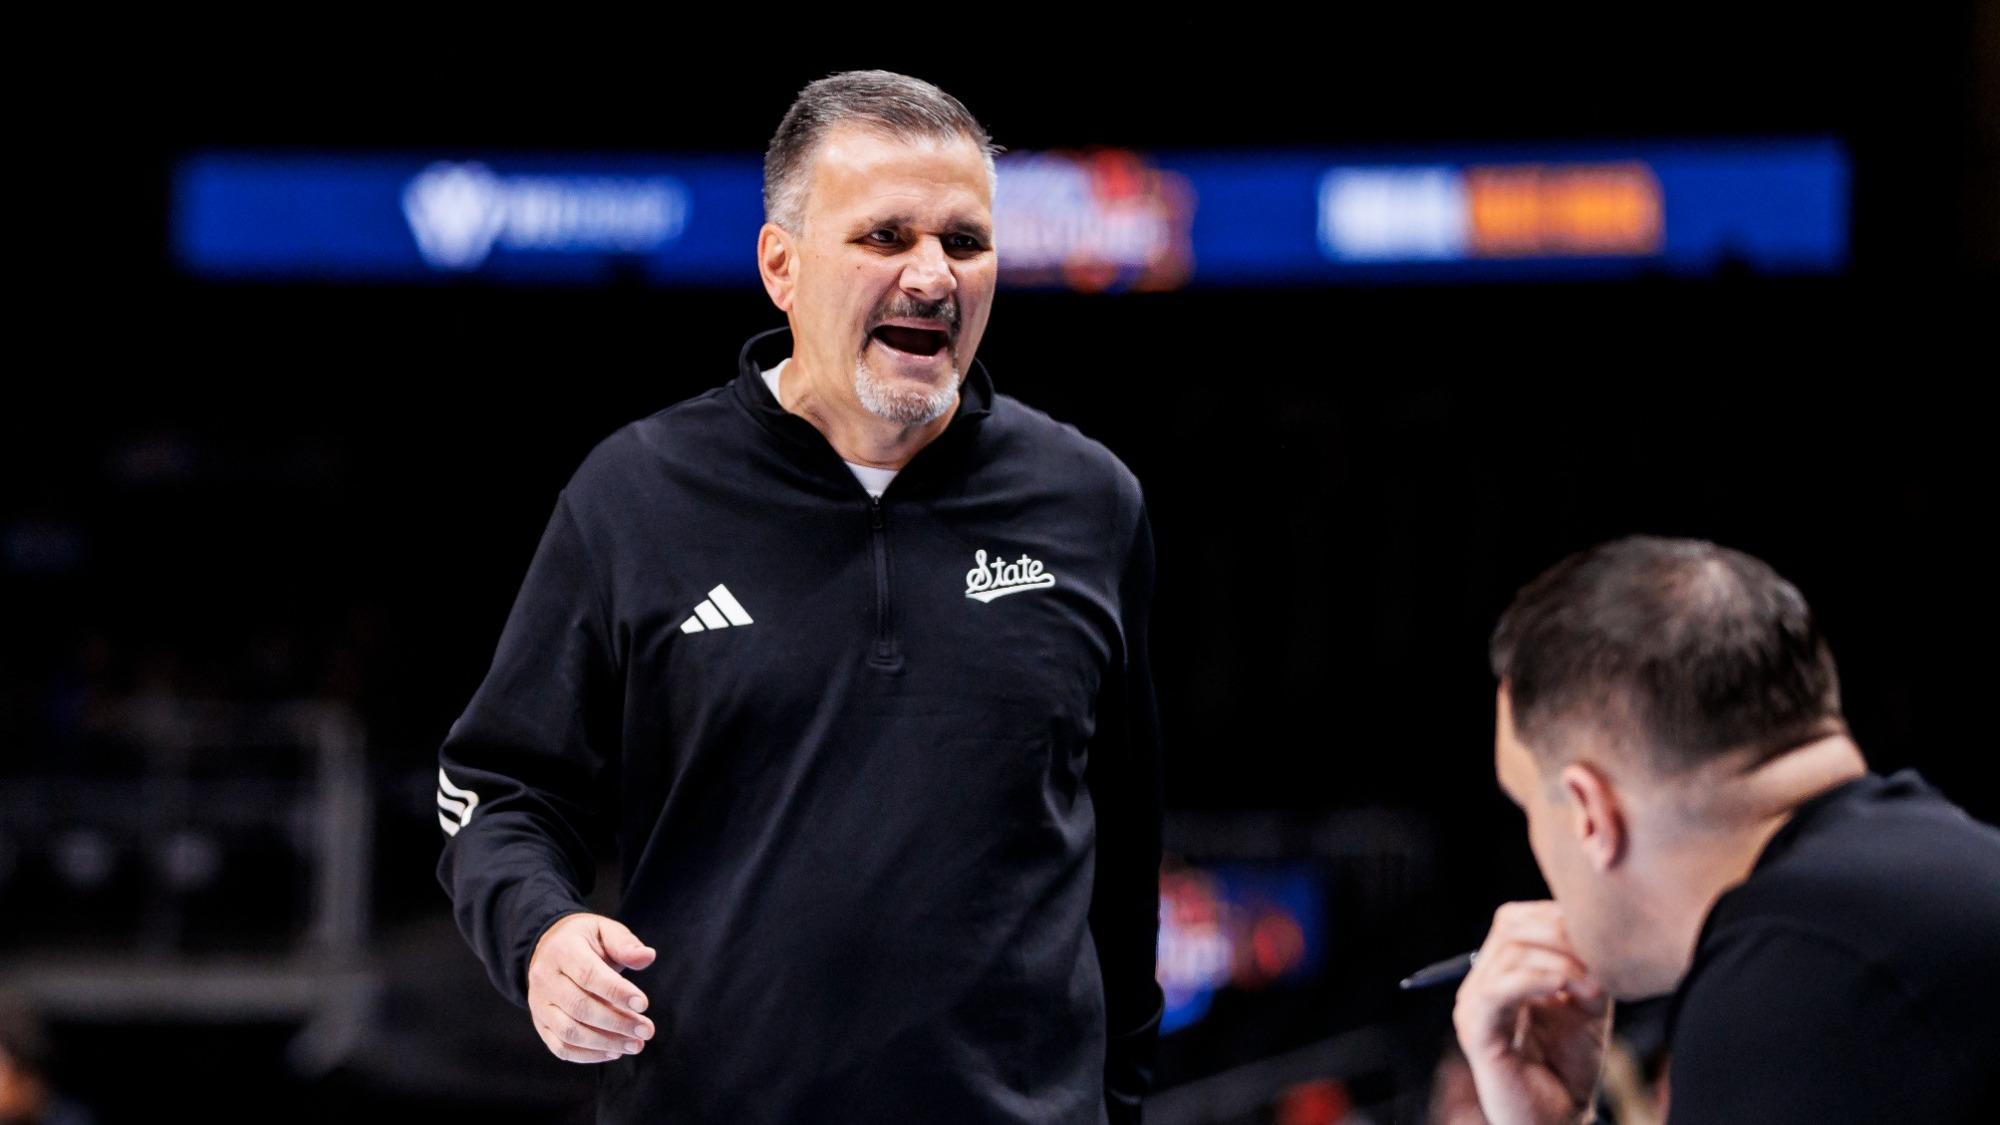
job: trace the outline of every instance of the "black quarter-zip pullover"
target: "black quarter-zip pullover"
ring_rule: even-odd
[[[1146,640],[1155,564],[1149,519],[1137,478],[1102,445],[1003,394],[975,360],[950,423],[873,500],[812,423],[781,408],[760,375],[789,345],[783,328],[751,338],[732,382],[623,427],[592,450],[559,495],[484,680],[440,748],[440,822],[448,837],[437,869],[461,929],[502,993],[525,1007],[527,962],[540,935],[560,916],[584,910],[598,856],[614,848],[623,883],[615,916],[659,953],[653,965],[627,974],[648,996],[657,1033],[638,1055],[597,1065],[601,1122],[1093,1122],[1133,1120],[1150,1078],[1162,998],[1154,979],[1160,828],[1159,740]]]

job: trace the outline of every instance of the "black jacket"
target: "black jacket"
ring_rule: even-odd
[[[873,501],[817,429],[775,402],[759,373],[789,345],[783,328],[748,341],[734,381],[621,428],[592,451],[560,494],[483,683],[441,747],[440,821],[448,835],[438,869],[460,927],[502,993],[525,1007],[525,967],[538,938],[557,917],[582,910],[602,849],[614,847],[624,879],[616,916],[660,955],[628,977],[647,993],[657,1034],[638,1055],[597,1067],[602,1120],[789,1121],[1082,1122],[1133,1120],[1150,1076],[1162,999],[1154,978],[1160,827],[1159,744],[1146,638],[1155,567],[1150,525],[1137,478],[1102,445],[1003,394],[975,361],[950,424]]]

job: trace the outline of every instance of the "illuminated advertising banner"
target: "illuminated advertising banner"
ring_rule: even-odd
[[[1847,257],[1848,179],[1845,157],[1831,141],[1714,144],[1550,152],[1501,150],[1483,153],[1333,161],[1298,155],[1223,160],[1191,158],[1175,166],[1187,177],[1202,207],[1196,225],[1196,276],[1205,284],[1394,280],[1497,280],[1627,276],[1658,273],[1701,276],[1729,267],[1769,273],[1826,272],[1841,268]]]
[[[1161,875],[1161,921],[1158,939],[1156,978],[1165,997],[1162,1033],[1178,1031],[1205,1016],[1218,992],[1228,989],[1250,992],[1310,980],[1321,970],[1325,955],[1325,878],[1319,869],[1307,862],[1271,864],[1230,863],[1202,866],[1170,865]]]
[[[1844,154],[1829,140],[1350,156],[1320,153],[1141,153],[1117,149],[1016,153],[1001,157],[994,216],[1003,285],[1097,292],[1211,285],[1274,285],[1414,280],[1497,280],[1673,274],[1699,276],[1732,267],[1761,272],[1823,272],[1841,268],[1847,254],[1848,176]],[[237,280],[421,281],[460,278],[529,283],[599,283],[623,277],[661,285],[756,286],[753,250],[761,214],[761,161],[755,157],[406,159],[207,153],[182,162],[174,182],[172,244],[177,261],[194,276]]]
[[[757,281],[751,247],[761,218],[761,167],[740,158],[655,160],[558,158],[446,161],[218,154],[192,158],[179,168],[174,189],[173,242],[178,260],[192,273],[213,278],[415,281],[471,277],[510,282],[603,282],[632,271],[652,282],[733,285]]]

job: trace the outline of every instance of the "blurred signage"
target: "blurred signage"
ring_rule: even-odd
[[[1192,268],[1193,194],[1184,178],[1128,151],[1107,149],[1084,153],[1047,152],[1012,156],[1000,163],[999,189],[994,202],[994,222],[1003,279],[1019,285],[1057,285],[1088,292],[1116,289],[1149,290],[1176,288],[1186,283]]]
[[[432,267],[444,270],[477,269],[497,244],[517,252],[641,254],[659,252],[678,238],[687,220],[688,191],[672,176],[615,177],[498,176],[483,164],[441,162],[428,167],[411,179],[402,192],[401,207],[420,255]]]
[[[1224,989],[1256,990],[1309,978],[1318,972],[1324,954],[1323,875],[1311,864],[1291,863],[1275,865],[1233,864],[1169,868],[1161,877],[1161,923],[1158,941],[1157,976],[1167,1005],[1160,1030],[1167,1033],[1189,1025],[1207,1013],[1216,995]]]
[[[1012,153],[1001,158],[994,214],[1002,284],[1095,292],[1203,286],[1615,277],[1651,273],[1702,276],[1726,268],[1778,273],[1837,271],[1848,254],[1848,172],[1844,152],[1828,139],[1348,156],[1318,153],[1140,153],[1119,149]],[[757,157],[409,159],[210,152],[180,165],[173,190],[172,251],[186,272],[223,280],[435,281],[454,278],[533,283],[598,283],[626,277],[661,285],[757,286],[753,247],[761,221],[761,162]]]
[[[1657,256],[1662,248],[1665,223],[1664,196],[1651,167],[1641,161],[1612,163],[1477,165],[1465,167],[1339,167],[1322,177],[1319,204],[1319,242],[1329,259],[1346,262],[1449,261],[1502,257]]]
[[[174,191],[172,243],[183,268],[203,277],[244,280],[412,281],[465,279],[531,283],[601,283],[631,274],[652,283],[735,284],[757,279],[751,249],[761,216],[761,170],[734,158],[682,160],[555,158],[414,161],[371,157],[285,156],[237,153],[196,156],[179,166]]]

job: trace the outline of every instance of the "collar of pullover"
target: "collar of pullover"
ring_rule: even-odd
[[[791,332],[787,326],[752,335],[739,352],[739,371],[731,389],[744,410],[765,429],[795,448],[808,462],[831,477],[853,484],[853,477],[822,433],[809,420],[785,410],[772,394],[762,377],[763,370],[791,355]],[[952,459],[946,452],[956,450],[991,411],[994,391],[990,375],[977,357],[960,385],[960,402],[945,430],[916,454],[896,479],[901,484],[914,468]]]

